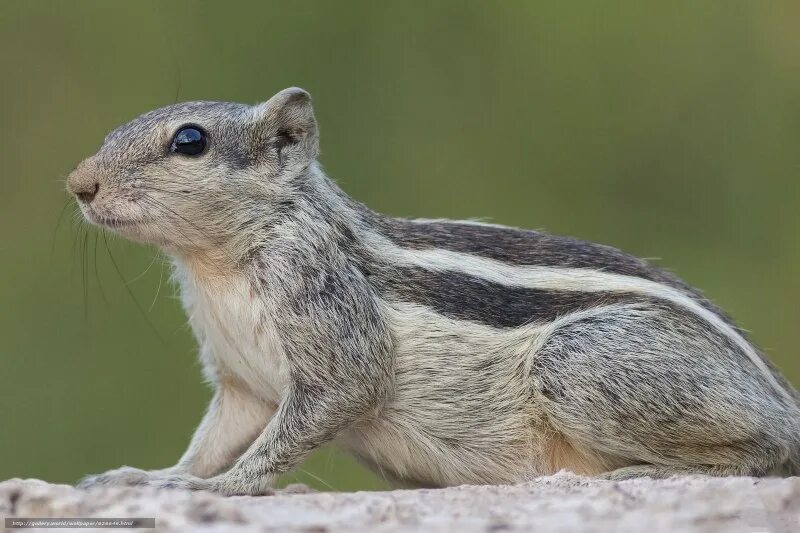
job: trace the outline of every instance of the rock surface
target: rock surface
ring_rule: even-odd
[[[774,479],[685,477],[660,480],[641,479],[622,482],[601,481],[562,473],[516,486],[466,486],[436,490],[403,490],[387,492],[331,493],[303,493],[302,486],[281,491],[272,496],[227,498],[208,493],[144,488],[111,488],[83,491],[64,485],[54,485],[36,480],[11,480],[0,483],[0,514],[4,517],[155,517],[158,530],[356,532],[433,531],[484,532],[517,531],[662,532],[685,531],[720,532],[800,532],[800,478]]]

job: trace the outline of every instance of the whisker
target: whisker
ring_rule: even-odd
[[[81,275],[83,291],[84,320],[88,323],[89,312],[88,307],[89,288],[88,285],[88,252],[87,248],[88,234],[88,229],[85,225],[81,225],[81,243],[80,247],[81,261]]]
[[[167,344],[165,340],[152,323],[136,297],[135,296],[127,283],[121,270],[109,247],[105,232],[103,232],[103,237],[106,249],[114,269],[122,281],[125,288],[131,298],[134,302],[138,310],[142,317],[155,334],[163,346],[167,348]]]
[[[157,290],[149,308],[148,312],[151,312],[154,307],[158,297],[160,293],[161,288],[163,279],[163,264],[161,264],[160,267],[160,275]]]
[[[133,278],[126,283],[128,284],[133,284],[147,274],[155,262],[156,258],[155,254],[151,261],[144,271]]]
[[[51,264],[54,256],[54,252],[58,233],[64,215],[71,202],[70,198],[66,197],[62,208],[60,212],[58,217],[56,226],[53,232],[51,243],[50,258]]]
[[[101,280],[98,269],[97,254],[98,242],[99,238],[98,231],[94,229],[93,256],[93,261],[94,273],[101,296],[102,299],[106,306],[108,306],[108,302]]]
[[[77,237],[75,232],[70,234],[72,239],[71,254],[71,274],[70,272],[71,279],[74,279],[75,261],[76,261],[77,247],[79,241],[81,228],[80,223],[77,219],[73,217],[72,223],[77,232]]]
[[[331,484],[322,478],[318,476],[307,470],[300,468],[298,468],[299,471],[310,477],[314,479],[328,488],[332,491],[337,492],[339,491]]]

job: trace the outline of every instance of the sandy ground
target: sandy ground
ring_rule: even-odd
[[[54,485],[36,480],[11,480],[0,483],[0,515],[4,517],[155,517],[158,530],[353,532],[425,531],[490,532],[520,531],[657,532],[691,531],[800,533],[800,478],[774,479],[684,477],[658,481],[643,479],[620,482],[600,481],[562,473],[517,486],[466,486],[436,490],[403,490],[387,492],[309,493],[300,485],[270,496],[225,498],[209,493],[143,488],[112,488],[83,491],[64,485]]]

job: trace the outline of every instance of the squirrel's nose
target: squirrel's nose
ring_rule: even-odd
[[[99,183],[94,182],[93,187],[91,184],[87,184],[87,188],[83,189],[78,189],[73,192],[77,198],[81,201],[85,203],[90,203],[94,199],[96,195],[99,190]]]
[[[88,204],[95,198],[100,189],[100,185],[95,175],[91,170],[87,169],[87,165],[82,163],[70,174],[67,180],[67,188],[70,193],[76,196],[79,201]]]

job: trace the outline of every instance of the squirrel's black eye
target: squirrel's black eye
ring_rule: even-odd
[[[207,143],[205,133],[199,127],[191,126],[185,126],[178,130],[170,148],[172,152],[193,156],[201,154],[205,150]]]

